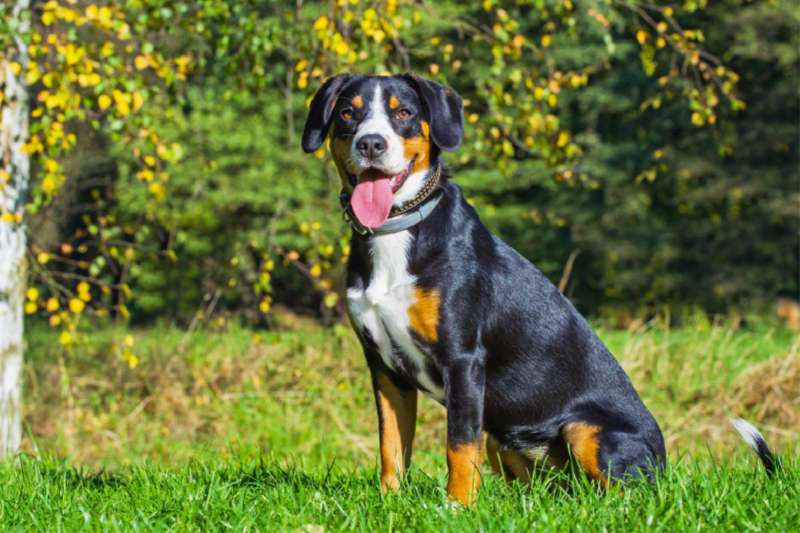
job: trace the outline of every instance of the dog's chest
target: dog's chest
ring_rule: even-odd
[[[433,361],[422,352],[412,337],[412,331],[417,331],[417,340],[435,339],[438,320],[438,298],[416,287],[416,277],[408,272],[407,252],[411,237],[407,230],[396,233],[377,236],[371,239],[373,268],[369,284],[366,288],[349,288],[347,292],[348,309],[357,328],[368,333],[377,346],[381,357],[385,364],[400,375],[419,385],[424,393],[444,404],[445,394],[441,384],[440,374]]]

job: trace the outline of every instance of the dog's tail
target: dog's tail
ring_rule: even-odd
[[[763,463],[768,476],[771,478],[780,469],[780,465],[776,458],[772,453],[762,435],[758,429],[748,422],[741,418],[729,419],[729,421],[747,443],[757,454]]]

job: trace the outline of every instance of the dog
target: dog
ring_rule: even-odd
[[[342,208],[353,228],[346,280],[346,303],[350,321],[361,342],[371,375],[379,421],[382,488],[386,490],[398,489],[410,465],[415,428],[418,390],[447,408],[448,497],[467,506],[475,503],[480,482],[483,449],[493,470],[507,481],[529,482],[539,472],[578,464],[589,478],[603,486],[651,477],[667,463],[663,434],[622,368],[585,320],[549,280],[526,259],[487,230],[445,168],[441,153],[457,151],[463,138],[463,100],[454,90],[411,73],[384,77],[341,74],[327,80],[312,99],[301,143],[306,154],[317,151],[326,140],[342,182]]]

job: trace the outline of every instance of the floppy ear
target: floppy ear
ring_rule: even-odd
[[[413,73],[408,73],[400,76],[416,90],[427,113],[433,141],[442,150],[453,152],[460,147],[463,137],[463,100],[454,90],[446,86],[424,79]]]
[[[307,154],[319,149],[327,135],[331,117],[338,95],[344,82],[349,78],[349,74],[345,73],[333,77],[327,80],[315,95],[311,103],[307,120],[304,129],[302,140],[302,148]]]

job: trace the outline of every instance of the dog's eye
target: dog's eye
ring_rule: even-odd
[[[397,117],[401,119],[406,119],[410,117],[411,115],[410,111],[406,109],[402,109],[397,113]]]
[[[349,120],[353,119],[353,114],[352,109],[346,109],[342,110],[341,115],[344,119]]]

